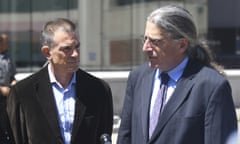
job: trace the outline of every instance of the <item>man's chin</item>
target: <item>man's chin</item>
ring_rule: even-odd
[[[78,69],[78,67],[69,67],[71,68],[67,68],[67,69],[69,73],[73,73],[77,71]]]
[[[154,68],[158,68],[159,66],[159,64],[149,61],[149,67]]]

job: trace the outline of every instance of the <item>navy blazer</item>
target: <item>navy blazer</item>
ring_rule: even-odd
[[[7,109],[16,144],[63,144],[64,142],[61,133],[58,120],[58,114],[48,73],[47,67],[44,67],[43,69],[29,77],[17,83],[12,89],[8,98]],[[100,144],[100,135],[104,133],[111,135],[113,122],[113,113],[112,96],[110,88],[107,83],[79,69],[76,73],[76,97],[75,114],[72,133],[71,144]]]
[[[190,59],[184,71],[182,76],[178,82],[175,90],[165,107],[159,119],[159,122],[150,140],[148,137],[148,128],[149,110],[153,86],[154,80],[155,69],[149,67],[147,63],[133,70],[130,74],[128,79],[125,98],[121,118],[121,123],[118,135],[118,144],[225,144],[227,138],[233,131],[237,129],[237,122],[234,104],[229,83],[224,76],[220,74],[216,71],[191,60]]]

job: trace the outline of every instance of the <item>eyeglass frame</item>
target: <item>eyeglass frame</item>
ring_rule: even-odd
[[[148,40],[150,44],[155,46],[159,46],[160,42],[162,42],[166,39],[161,38],[163,39],[155,39],[148,36],[142,35],[141,38],[142,44],[146,44],[144,43]]]

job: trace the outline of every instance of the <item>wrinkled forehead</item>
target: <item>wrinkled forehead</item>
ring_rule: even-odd
[[[166,30],[160,27],[156,24],[150,21],[147,21],[146,23],[145,32],[145,36],[148,36],[153,38],[164,37],[169,37],[170,35]]]
[[[69,27],[63,26],[59,26],[61,27],[58,27],[55,29],[54,34],[59,33],[63,33],[74,36],[74,35],[77,36],[77,32],[71,28]]]
[[[61,30],[63,29],[59,29],[55,31],[54,34],[53,39],[56,44],[59,43],[65,42],[72,43],[72,42],[75,43],[79,43],[79,38],[76,32],[70,31],[72,32]]]
[[[54,37],[67,37],[76,38],[74,39],[78,38],[78,35],[76,31],[70,31],[65,29],[61,27],[57,29],[56,29],[54,33]]]

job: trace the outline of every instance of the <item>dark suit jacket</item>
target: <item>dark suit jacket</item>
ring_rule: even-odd
[[[191,60],[190,60],[187,65],[182,76],[178,82],[175,90],[165,107],[159,119],[159,121],[151,139],[148,139],[148,129],[149,107],[151,98],[154,74],[156,69],[150,68],[145,64],[134,70],[130,73],[127,85],[126,94],[124,105],[121,118],[122,118],[118,136],[118,144],[224,144],[230,133],[237,129],[237,122],[235,110],[232,98],[230,85],[224,77],[214,70],[204,66]]]
[[[58,114],[48,74],[47,67],[44,67],[43,69],[29,77],[17,83],[12,89],[8,98],[7,109],[16,144],[64,144],[60,129],[58,119]],[[111,135],[112,131],[113,117],[113,113],[112,96],[110,88],[107,83],[79,69],[76,73],[76,95],[75,116],[73,126],[71,144],[99,144],[100,135],[104,133]]]
[[[6,98],[8,97],[0,95],[0,144],[14,144],[13,136],[12,133],[9,122],[8,117],[6,110]]]

